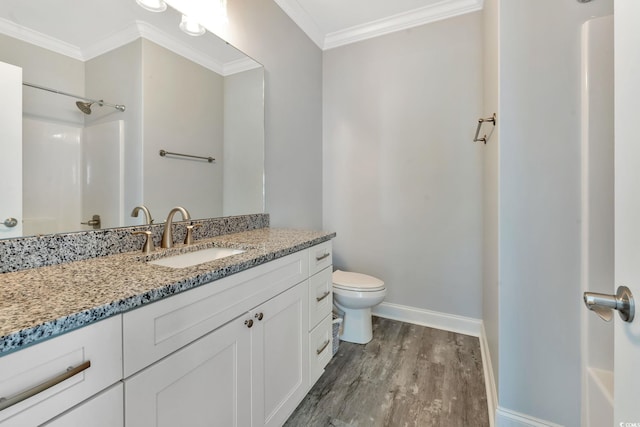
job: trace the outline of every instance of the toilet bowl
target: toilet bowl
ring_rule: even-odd
[[[386,289],[383,281],[374,277],[359,273],[336,270],[333,274],[333,290],[334,304],[344,313],[343,332],[340,336],[340,340],[354,343],[365,344],[372,340],[372,329],[371,308],[381,303],[386,295]]]

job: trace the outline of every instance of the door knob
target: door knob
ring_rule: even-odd
[[[635,311],[635,305],[632,293],[626,286],[619,286],[615,295],[601,294],[599,293],[585,292],[583,297],[585,304],[589,310],[593,311],[606,321],[610,321],[613,316],[613,310],[617,310],[622,320],[626,322],[633,322]]]
[[[7,218],[2,224],[7,227],[10,228],[15,227],[18,223],[17,219],[15,218]]]

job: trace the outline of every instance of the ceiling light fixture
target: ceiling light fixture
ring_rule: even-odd
[[[185,15],[182,15],[181,22],[179,26],[182,31],[191,36],[199,36],[203,35],[206,31],[204,27],[200,23],[189,17]]]
[[[149,11],[154,12],[164,12],[167,8],[167,4],[162,0],[136,0],[136,3],[143,8]]]

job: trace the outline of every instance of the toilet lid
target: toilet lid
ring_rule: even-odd
[[[365,274],[336,270],[333,274],[332,280],[335,287],[347,290],[370,291],[375,291],[384,289],[384,282],[377,278]]]

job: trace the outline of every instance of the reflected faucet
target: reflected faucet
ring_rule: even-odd
[[[136,206],[133,210],[131,214],[132,217],[138,217],[138,212],[143,211],[145,215],[145,224],[152,224],[154,220],[152,218],[149,210],[146,206],[142,205],[138,206]]]
[[[183,220],[190,220],[190,214],[185,208],[181,207],[174,207],[169,213],[167,219],[165,223],[164,228],[161,245],[162,248],[171,248],[173,244],[172,228],[173,218],[176,212],[181,212]]]

